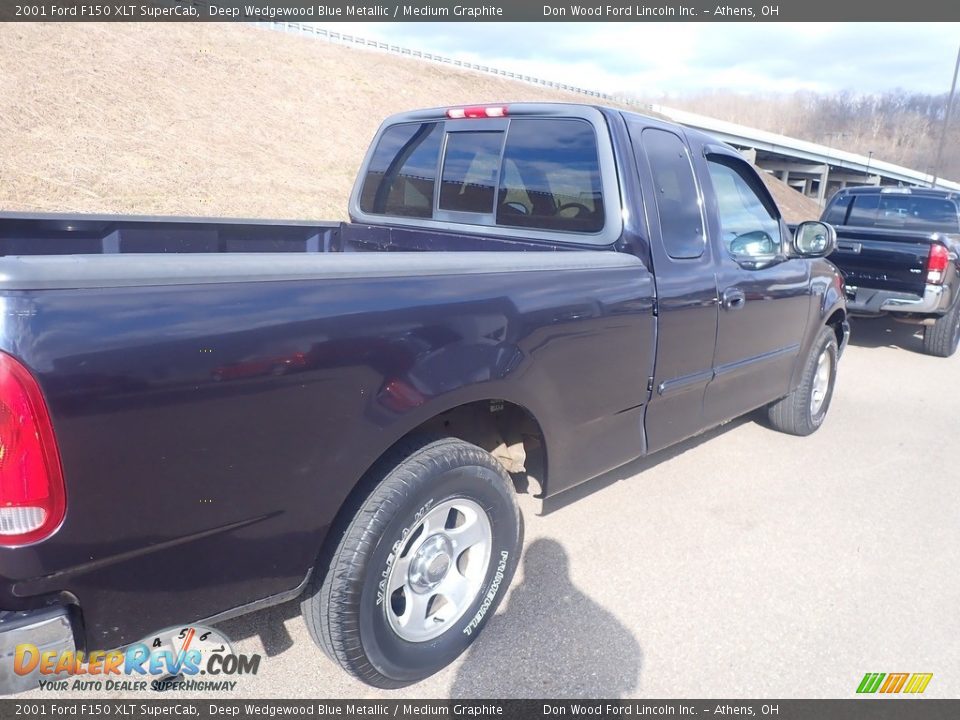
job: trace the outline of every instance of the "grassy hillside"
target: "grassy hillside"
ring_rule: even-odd
[[[443,66],[240,25],[238,24],[5,24],[0,31],[0,210],[345,219],[347,196],[371,136],[385,115],[416,107],[519,100],[583,101],[583,97]],[[774,180],[775,190],[793,220],[817,215],[816,205]]]

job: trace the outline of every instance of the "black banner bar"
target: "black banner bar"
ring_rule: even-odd
[[[73,717],[94,718],[182,718],[248,720],[283,717],[300,718],[338,718],[342,720],[401,719],[444,717],[472,720],[479,718],[506,718],[510,720],[555,720],[559,718],[706,718],[769,718],[777,720],[953,720],[960,716],[960,700],[944,700],[894,697],[868,699],[832,700],[468,700],[401,700],[381,701],[359,700],[252,700],[233,699],[199,700],[0,700],[0,719]]]
[[[89,0],[0,0],[0,21],[136,22],[270,22],[367,21],[396,22],[475,21],[628,22],[686,21],[691,22],[875,21],[892,22],[930,21],[945,22],[960,21],[960,3],[941,0],[874,0],[870,2],[839,2],[835,0],[769,0],[765,2],[711,2],[707,0],[660,1],[590,0],[568,2],[564,0],[412,0],[407,2],[392,0],[323,0],[312,2],[300,0],[125,0],[102,2]]]

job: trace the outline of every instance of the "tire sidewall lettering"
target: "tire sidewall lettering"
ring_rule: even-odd
[[[386,595],[386,586],[394,563],[399,553],[402,549],[410,533],[419,523],[422,518],[436,503],[434,498],[431,498],[415,513],[413,521],[407,526],[401,529],[400,534],[400,538],[393,543],[385,561],[385,564],[380,574],[377,591],[376,606],[382,606],[384,600]]]
[[[428,496],[423,486],[411,487],[410,500],[419,495],[428,497],[413,514],[404,513],[394,519],[381,536],[378,549],[372,552],[369,580],[373,586],[367,596],[367,606],[361,596],[359,622],[364,650],[373,666],[380,672],[401,681],[408,676],[413,679],[427,667],[438,669],[455,659],[476,637],[504,594],[500,591],[511,582],[522,535],[522,526],[519,516],[505,510],[513,504],[512,486],[499,487],[490,477],[497,472],[484,465],[472,463],[451,468],[432,478]],[[411,643],[394,635],[386,616],[390,609],[389,595],[386,589],[390,574],[407,539],[430,508],[454,498],[466,498],[478,503],[488,515],[493,533],[493,548],[481,590],[465,614],[442,635],[422,643]]]
[[[483,600],[477,612],[462,630],[462,633],[470,637],[483,621],[490,607],[494,601],[498,593],[506,573],[509,556],[509,551],[505,550],[499,550],[499,557],[494,575],[487,592],[483,594]]]

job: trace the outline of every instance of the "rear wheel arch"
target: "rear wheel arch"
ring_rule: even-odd
[[[516,490],[542,496],[546,494],[548,459],[546,439],[541,425],[532,412],[523,405],[498,398],[489,398],[456,405],[438,412],[408,430],[368,464],[339,506],[329,527],[317,548],[318,556],[323,556],[327,549],[338,544],[351,520],[386,471],[385,464],[396,464],[398,460],[415,452],[432,439],[453,437],[470,443],[488,452],[503,465],[513,481]]]

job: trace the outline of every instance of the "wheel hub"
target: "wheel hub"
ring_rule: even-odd
[[[404,534],[406,544],[395,551],[385,583],[384,610],[387,621],[397,636],[408,642],[426,642],[444,633],[465,614],[479,595],[491,560],[493,538],[490,520],[484,508],[471,498],[453,498],[434,505],[424,512]]]
[[[408,573],[408,581],[413,590],[420,593],[428,592],[440,584],[450,569],[453,552],[452,542],[444,533],[437,533],[426,539],[421,545],[411,562]]]

